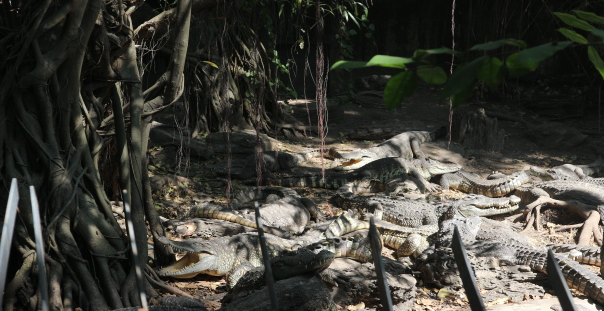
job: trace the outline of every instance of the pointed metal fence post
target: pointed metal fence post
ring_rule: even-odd
[[[455,227],[453,236],[452,247],[455,259],[469,303],[472,311],[479,311],[486,310],[484,303],[477,285],[477,283],[473,272],[464,246],[457,227]]]
[[[18,209],[19,196],[18,189],[17,178],[12,178],[11,185],[9,192],[4,221],[1,234],[0,243],[0,310],[3,306],[3,302],[5,283],[7,275],[7,268],[10,255],[15,222]]]
[[[567,311],[571,311],[578,310],[576,306],[563,274],[556,260],[555,261],[555,256],[551,249],[548,249],[547,260],[546,272],[558,299],[561,305],[562,310]]]
[[[132,260],[135,271],[136,279],[140,298],[141,308],[143,310],[149,310],[147,300],[144,284],[144,280],[140,261],[139,260],[133,221],[132,222],[131,209],[129,202],[129,196],[127,190],[123,190],[123,202],[127,225],[127,229],[131,247],[132,253]]]
[[[370,217],[370,223],[369,236],[372,253],[372,257],[377,276],[377,283],[380,294],[380,300],[384,311],[389,311],[393,310],[392,300],[390,291],[386,276],[385,268],[381,254],[381,250],[379,238],[379,234],[375,225],[374,217]]]
[[[255,203],[255,217],[261,250],[262,255],[265,268],[265,276],[270,299],[271,303],[271,310],[275,311],[279,309],[276,294],[274,281],[271,264],[271,259],[269,255],[265,237],[264,234],[262,220],[260,216],[259,205],[257,201]]]
[[[42,311],[49,311],[48,286],[46,277],[45,262],[45,254],[44,243],[42,235],[42,230],[39,206],[34,186],[29,186],[30,196],[35,239],[38,270],[38,285],[41,297],[41,305]]]

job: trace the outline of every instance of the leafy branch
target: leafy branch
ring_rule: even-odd
[[[604,79],[604,64],[595,46],[604,43],[604,30],[596,28],[590,24],[604,25],[604,18],[590,12],[573,10],[574,15],[556,12],[555,15],[567,25],[589,33],[589,39],[574,30],[563,27],[557,30],[571,41],[552,42],[529,48],[524,41],[515,39],[504,39],[476,45],[472,47],[466,52],[456,51],[445,47],[431,50],[416,50],[411,58],[382,55],[377,55],[368,61],[338,61],[330,69],[351,69],[375,66],[402,70],[389,80],[384,91],[384,103],[390,109],[398,106],[415,92],[418,78],[429,84],[438,85],[444,85],[438,95],[442,99],[450,98],[455,107],[469,100],[477,80],[483,82],[490,87],[495,87],[503,82],[506,77],[513,78],[520,77],[535,71],[541,62],[552,56],[556,53],[571,46],[576,47],[586,46],[588,57],[600,74]],[[450,76],[441,68],[431,62],[431,56],[440,54],[455,54],[456,58],[467,60],[458,65]],[[472,59],[467,55],[475,55],[477,51],[482,56]],[[495,51],[504,50],[507,53],[495,55]]]

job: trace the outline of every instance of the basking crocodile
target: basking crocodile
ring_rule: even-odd
[[[338,192],[334,199],[340,208],[373,212],[376,219],[384,220],[396,226],[391,226],[380,223],[376,223],[383,237],[384,244],[396,250],[399,256],[417,255],[427,248],[438,231],[440,222],[457,214],[463,217],[480,216],[489,216],[502,214],[517,210],[520,199],[515,196],[504,198],[491,198],[479,195],[471,195],[456,201],[442,203],[438,206],[422,202],[406,199],[394,199],[381,195],[359,196],[348,193]],[[355,221],[350,213],[345,213],[326,228],[325,235],[328,237],[340,235],[355,230],[364,229],[369,226],[363,222]]]
[[[330,266],[334,259],[334,253],[327,250],[323,250],[317,253],[307,248],[301,248],[294,251],[286,251],[271,259],[272,274],[275,281],[281,280],[308,273],[312,274],[321,273]],[[264,266],[254,267],[250,263],[245,263],[234,268],[227,277],[227,286],[229,293],[223,298],[223,303],[227,303],[235,300],[263,287],[266,283]]]
[[[469,193],[479,194],[490,197],[500,197],[508,194],[524,183],[530,181],[529,175],[523,171],[517,172],[505,177],[494,179],[485,179],[475,174],[464,171],[457,171],[459,172],[448,174],[444,174],[441,178],[440,184],[443,189],[454,189]]]
[[[601,248],[599,247],[578,245],[574,244],[553,244],[546,246],[551,249],[557,253],[568,253],[569,258],[581,263],[599,266],[602,266],[601,253]]]
[[[380,159],[372,162],[354,171],[345,173],[330,173],[326,174],[324,179],[319,175],[294,176],[277,178],[268,181],[270,184],[279,186],[292,187],[323,187],[331,189],[337,189],[349,182],[356,182],[366,180],[378,180],[383,182],[401,176],[411,176],[417,179],[424,189],[430,191],[435,191],[439,189],[438,185],[428,183],[430,178],[437,175],[455,172],[461,169],[460,165],[453,163],[445,163],[432,159],[421,160],[417,159],[407,159],[399,157],[389,157]]]
[[[539,177],[544,181],[555,180],[583,180],[594,174],[602,172],[604,169],[604,159],[599,158],[591,164],[581,165],[565,164],[548,169],[544,169],[534,166],[530,168],[531,173]]]
[[[478,241],[470,245],[466,245],[467,250],[474,252],[478,256],[490,256],[489,253],[498,248],[502,248],[496,253],[505,253],[507,258],[512,258],[516,260],[506,260],[517,265],[527,265],[532,269],[543,273],[547,273],[547,252],[543,250],[537,250],[523,245],[500,242]],[[574,289],[584,294],[595,301],[599,304],[604,304],[604,280],[599,275],[584,267],[579,263],[570,258],[558,255],[555,255],[555,259],[560,267],[569,288]]]
[[[446,127],[441,127],[433,131],[410,131],[399,134],[374,147],[363,149],[359,149],[346,153],[336,153],[334,157],[343,159],[350,161],[349,165],[344,164],[338,169],[347,170],[355,169],[378,159],[389,157],[401,157],[411,159],[414,157],[424,161],[427,158],[419,146],[424,142],[433,141],[435,138],[446,135]]]
[[[178,278],[190,278],[200,274],[220,276],[226,275],[236,267],[246,262],[255,267],[263,265],[258,236],[249,232],[233,236],[217,238],[211,240],[191,239],[184,241],[173,241],[161,236],[159,241],[171,245],[175,250],[185,252],[184,256],[175,263],[167,267],[162,268],[157,272],[161,276],[168,276]],[[318,253],[325,249],[333,253],[337,257],[351,257],[363,261],[371,260],[370,247],[358,236],[326,239],[304,246],[297,241],[285,239],[266,234],[267,244],[271,258],[299,248],[304,247]]]
[[[604,187],[586,182],[569,181],[561,180],[553,180],[519,187],[513,193],[522,199],[522,203],[529,203],[526,207],[528,212],[526,218],[526,229],[534,224],[537,229],[540,224],[540,207],[547,205],[558,207],[568,208],[577,213],[586,220],[578,240],[578,244],[584,245],[588,245],[592,234],[597,241],[602,241],[602,234],[598,226],[600,220],[600,216],[597,210],[604,208]]]
[[[252,201],[258,201],[262,199],[260,207],[261,216],[265,225],[264,231],[282,237],[289,237],[289,233],[301,233],[312,216],[315,220],[324,218],[322,213],[310,199],[300,197],[297,192],[291,189],[282,187],[254,187],[239,191],[233,200],[232,205],[240,209]],[[212,202],[205,202],[192,206],[188,213],[188,217],[211,218],[224,220],[240,224],[252,228],[256,228],[254,212],[246,209],[236,211],[230,210]]]
[[[270,176],[272,172],[283,170],[288,170],[299,165],[299,164],[307,161],[310,159],[321,155],[321,149],[315,149],[313,150],[305,151],[293,154],[279,151],[264,151],[262,154],[261,163],[261,174]],[[249,178],[257,176],[256,164],[258,163],[257,155],[253,154],[246,159],[241,170],[232,174],[235,178]],[[327,154],[326,150],[323,154]]]
[[[522,242],[513,236],[519,234],[510,229],[513,235],[502,231],[494,238],[492,234],[488,237],[480,236],[480,232],[476,235],[462,236],[467,250],[475,256],[496,258],[501,262],[517,265],[526,265],[535,270],[546,273],[547,253],[543,248],[538,249]],[[556,253],[555,259],[559,265],[569,287],[580,291],[600,304],[604,304],[604,280],[593,272],[572,259]],[[438,262],[431,267],[426,267],[424,262],[419,268],[423,276],[429,276],[438,275],[449,280],[456,278],[450,277],[458,273],[452,253],[449,251],[450,256],[443,256],[443,252],[437,252],[430,256],[431,251],[426,253],[431,260]],[[574,249],[582,254],[576,254],[577,258],[584,257],[586,262],[595,260],[587,258],[596,256],[595,248],[566,245],[549,245],[554,252],[569,252]],[[459,218],[450,220],[459,228],[467,227],[464,219]],[[441,245],[449,245],[452,237],[452,229],[447,236],[438,237],[447,241],[441,241]],[[488,221],[485,229],[492,231],[494,229]],[[434,283],[451,284],[447,280]],[[451,249],[446,246],[439,249]],[[428,259],[422,255],[422,260]],[[439,271],[425,271],[434,269]],[[477,227],[483,227],[484,223]],[[472,222],[472,226],[477,225]],[[479,218],[483,220],[489,219]],[[434,280],[426,280],[429,282]]]

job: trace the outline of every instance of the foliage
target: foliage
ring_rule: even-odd
[[[454,106],[464,103],[471,97],[473,89],[477,81],[483,82],[490,87],[497,87],[506,77],[513,78],[520,77],[535,71],[542,62],[556,53],[571,46],[576,47],[586,47],[588,57],[599,73],[604,79],[604,62],[601,58],[596,47],[604,42],[604,30],[596,28],[591,24],[604,25],[604,18],[593,13],[574,10],[575,15],[558,12],[554,13],[560,20],[569,26],[587,32],[588,38],[575,30],[562,27],[557,31],[571,41],[552,42],[529,48],[524,41],[515,39],[504,39],[475,45],[465,52],[456,51],[446,48],[430,50],[418,50],[409,58],[381,55],[376,55],[367,62],[355,61],[339,61],[334,64],[331,69],[352,69],[373,66],[399,69],[403,72],[393,76],[386,86],[384,93],[384,104],[389,108],[397,107],[405,99],[413,94],[417,84],[418,77],[428,84],[440,85],[444,84],[439,94],[440,99],[450,98]],[[433,64],[429,56],[439,54],[455,54],[456,58],[466,60],[457,66],[450,76],[441,68]]]

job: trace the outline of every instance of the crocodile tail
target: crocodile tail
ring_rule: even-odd
[[[324,179],[321,175],[315,175],[293,176],[277,178],[269,181],[270,184],[275,186],[290,187],[305,187],[318,188],[337,189],[346,184],[349,180],[343,175],[326,175]]]
[[[275,178],[270,180],[269,184],[274,186],[289,187],[311,187],[316,188],[323,187],[325,183],[321,175],[305,175],[303,176],[291,176]]]

